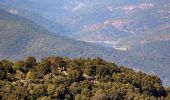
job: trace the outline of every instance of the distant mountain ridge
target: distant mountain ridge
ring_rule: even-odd
[[[26,17],[45,27],[49,30],[61,35],[75,39],[79,40],[88,41],[103,41],[117,42],[117,45],[121,45],[130,46],[136,44],[128,44],[123,41],[130,41],[129,39],[134,39],[139,36],[151,31],[155,29],[155,28],[159,28],[165,24],[170,24],[170,17],[169,8],[170,2],[167,0],[139,0],[126,0],[122,1],[118,0],[102,0],[99,2],[96,0],[91,1],[89,0],[74,0],[54,1],[50,0],[46,1],[38,0],[35,1],[21,0],[10,1],[6,0],[2,0],[1,3],[10,7],[16,9],[20,11],[19,15]],[[34,18],[36,14],[42,17],[39,21]],[[24,15],[23,11],[26,11]],[[151,33],[150,36],[154,36]],[[137,42],[141,42],[139,39]],[[46,21],[44,20],[42,19],[46,19]]]
[[[16,57],[20,58],[21,57],[25,57],[31,55],[35,55],[36,57],[41,58],[41,56],[56,55],[63,56],[76,57],[87,56],[85,57],[99,56],[101,53],[101,56],[106,55],[110,56],[109,55],[108,51],[113,53],[115,51],[112,49],[108,49],[98,46],[79,41],[69,39],[61,36],[55,35],[54,35],[50,32],[32,22],[27,19],[21,17],[14,14],[11,14],[1,9],[0,10],[1,13],[0,18],[0,46],[1,48],[0,53],[2,58],[8,58],[8,56],[11,56],[11,58]],[[115,52],[117,52],[116,49]]]

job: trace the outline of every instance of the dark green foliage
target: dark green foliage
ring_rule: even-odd
[[[26,59],[27,67],[31,68],[35,66],[36,64],[36,59],[33,57],[29,57]]]
[[[51,62],[47,61],[43,61],[43,62],[39,64],[36,66],[36,70],[38,74],[39,77],[41,77],[49,73],[51,73]]]
[[[78,70],[71,70],[69,71],[68,72],[68,79],[71,81],[81,81],[83,79],[83,75],[82,71]]]
[[[167,87],[167,95],[166,100],[170,100],[170,87]]]
[[[37,99],[44,100],[57,99],[62,100],[66,99],[67,100],[116,100],[140,100],[138,99],[145,100],[153,100],[157,99],[164,100],[169,99],[169,89],[165,90],[160,79],[156,76],[148,75],[141,72],[136,72],[131,69],[124,67],[119,67],[115,64],[106,62],[100,58],[94,59],[71,59],[59,57],[51,57],[45,58],[40,62],[36,62],[36,59],[34,57],[30,57],[23,61],[16,61],[15,63],[5,60],[0,61],[0,99],[22,99],[33,100]]]
[[[89,76],[95,76],[96,74],[96,66],[92,65],[87,65],[89,66],[84,66],[87,68],[83,71]]]

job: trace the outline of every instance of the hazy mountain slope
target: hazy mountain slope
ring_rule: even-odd
[[[161,41],[159,42],[164,41],[170,40],[170,24],[168,23],[169,24],[165,24],[158,27],[150,31],[140,34],[132,36],[120,41],[120,45],[122,43],[124,45],[131,45],[129,46],[137,45],[141,45],[147,43],[149,43],[155,41]]]
[[[152,42],[143,44],[134,46],[130,51],[127,52],[131,54],[132,54],[142,59],[140,60],[142,61],[140,61],[133,65],[137,67],[135,68],[139,68],[136,66],[143,66],[144,71],[147,71],[148,69],[152,69],[151,73],[161,75],[161,77],[164,81],[164,82],[168,84],[170,81],[170,53],[169,55],[170,47],[170,41],[154,41]]]
[[[64,34],[70,34],[71,30],[67,27],[61,24],[56,23],[47,19],[42,16],[39,15],[39,14],[26,10],[18,9],[12,8],[14,7],[4,6],[0,4],[0,8],[5,10],[9,12],[17,15],[20,16],[24,17],[32,21],[46,29],[50,31],[61,35]]]
[[[124,1],[116,0],[99,0],[101,1],[96,0],[90,1],[92,0],[68,0],[56,1],[50,0],[46,1],[38,0],[35,1],[31,0],[16,0],[12,1],[6,0],[2,0],[1,3],[8,6],[12,7],[18,10],[23,10],[35,13],[50,21],[55,23],[60,26],[63,26],[62,29],[66,29],[66,31],[58,31],[51,28],[47,28],[50,30],[57,31],[56,33],[76,39],[80,39],[86,41],[103,41],[116,42],[118,45],[123,43],[121,42],[125,40],[131,41],[127,38],[132,38],[134,39],[140,34],[141,37],[143,33],[150,31],[163,25],[169,23],[170,17],[169,8],[170,2],[167,0],[140,0],[122,0]],[[19,15],[23,15],[22,12],[18,12]],[[31,19],[35,21],[34,18],[29,18]],[[45,26],[45,24],[40,23]]]
[[[110,55],[115,53],[116,55],[119,54],[117,50],[109,49],[94,45],[83,42],[71,40],[61,36],[53,35],[48,31],[44,30],[43,28],[28,20],[18,16],[9,13],[3,10],[0,10],[1,15],[0,16],[0,45],[1,49],[0,52],[1,58],[6,58],[10,56],[11,59],[16,57],[18,58],[27,56],[31,55],[35,55],[36,57],[41,58],[42,56],[57,55],[61,56],[78,57],[84,56],[85,57],[95,57],[100,56],[107,59],[110,58],[113,60],[114,56]]]

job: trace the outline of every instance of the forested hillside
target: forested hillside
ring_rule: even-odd
[[[5,60],[0,61],[0,99],[7,100],[15,99],[16,100],[26,99],[27,100],[33,100],[37,99],[40,100],[49,100],[53,99],[62,100],[118,100],[166,100],[170,99],[167,95],[169,90],[167,87],[167,90],[162,86],[162,82],[159,77],[145,74],[145,73],[135,71],[131,69],[122,66],[118,67],[116,64],[107,62],[99,58],[93,59],[85,59],[81,58],[77,59],[72,59],[60,57],[51,57],[43,58],[41,62],[37,62],[34,57],[29,57],[25,60],[23,60],[12,62]]]

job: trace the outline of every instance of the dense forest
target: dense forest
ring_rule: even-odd
[[[0,99],[5,100],[37,100],[35,99],[42,100],[49,100],[53,99],[62,100],[126,100],[166,100],[170,99],[170,95],[167,94],[170,92],[170,88],[165,89],[162,85],[162,82],[159,77],[151,75],[146,74],[140,71],[133,70],[129,68],[121,66],[117,66],[117,65],[113,63],[107,62],[99,58],[93,59],[85,59],[81,58],[77,59],[72,59],[61,57],[50,57],[44,58],[39,62],[33,57],[29,57],[24,60],[16,61],[15,63],[7,60],[0,61]]]

